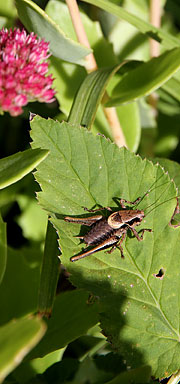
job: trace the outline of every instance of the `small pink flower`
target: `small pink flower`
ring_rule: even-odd
[[[33,33],[27,34],[25,30],[19,31],[21,30],[15,28],[14,30],[10,29],[11,30],[4,29],[0,30],[0,111],[8,111],[11,116],[17,116],[23,112],[22,107],[26,105],[28,102],[35,101],[50,103],[55,100],[55,91],[51,88],[53,81],[52,75],[47,75],[48,69],[48,62],[46,61],[50,55],[48,52],[49,50],[49,44],[42,39],[37,39],[37,36]]]

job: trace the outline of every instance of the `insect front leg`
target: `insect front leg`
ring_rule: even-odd
[[[132,231],[134,235],[137,239],[138,241],[142,241],[143,240],[144,232],[147,231],[148,232],[152,232],[152,229],[143,229],[142,228],[141,235],[140,237],[138,233],[133,227],[129,226],[127,227]]]
[[[95,212],[105,210],[111,211],[113,210],[109,207],[103,207],[95,209],[89,209],[85,207],[83,207],[85,211],[90,212]]]
[[[134,201],[133,202],[120,198],[117,199],[119,200],[121,205],[123,209],[126,209],[126,205],[124,204],[131,205],[136,205],[141,199],[141,197],[138,198]]]

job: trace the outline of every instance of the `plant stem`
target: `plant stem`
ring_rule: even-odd
[[[154,26],[158,28],[160,28],[161,20],[161,1],[159,0],[150,0],[150,23]],[[153,57],[158,57],[160,52],[160,43],[153,39],[150,39],[150,56]]]
[[[180,381],[180,370],[175,374],[173,374],[167,384],[178,384]]]
[[[66,0],[66,1],[69,11],[71,18],[76,34],[78,41],[83,45],[89,48],[90,48],[90,45],[81,19],[80,14],[76,0]],[[113,106],[113,108],[104,108],[104,113],[111,129],[114,140],[118,147],[127,146],[123,131],[122,130],[117,114],[116,110]],[[89,73],[98,69],[97,64],[94,56],[92,52],[90,54],[86,56],[86,62],[85,67],[88,73]],[[108,97],[107,92],[106,95]]]
[[[69,11],[76,35],[79,42],[81,44],[87,47],[88,48],[90,48],[90,46],[84,27],[81,18],[78,6],[76,0],[66,0],[66,1]],[[98,68],[97,65],[96,61],[94,57],[93,53],[88,54],[85,59],[86,61],[86,66],[85,66],[88,73],[94,71]]]
[[[161,0],[150,0],[150,23],[154,26],[158,28],[160,27],[161,21]],[[158,57],[160,53],[160,43],[153,39],[150,39],[150,43],[149,41],[150,47],[150,57]],[[156,116],[157,116],[157,105],[158,97],[156,93],[152,93],[149,97],[149,103],[152,107]]]

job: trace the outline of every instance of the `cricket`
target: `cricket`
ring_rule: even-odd
[[[87,246],[82,253],[77,255],[70,258],[71,262],[74,262],[100,251],[104,249],[111,248],[106,253],[112,253],[117,247],[120,251],[121,257],[124,258],[122,244],[126,237],[128,231],[129,229],[138,241],[142,241],[145,232],[152,232],[152,229],[143,229],[138,233],[135,228],[140,225],[145,216],[144,210],[132,209],[127,209],[126,204],[134,206],[138,204],[142,200],[141,196],[132,202],[120,198],[118,199],[122,209],[112,212],[112,209],[109,207],[103,207],[96,209],[90,209],[84,208],[86,211],[96,213],[94,212],[106,210],[106,212],[111,212],[108,217],[101,215],[94,215],[90,217],[82,218],[65,216],[64,220],[67,222],[76,223],[90,227],[90,230],[83,236],[76,236],[85,242]],[[176,207],[173,214],[171,219],[169,225],[176,227],[180,225],[180,223],[173,225],[172,221],[174,217],[179,211],[179,207],[178,198],[176,197],[177,202]]]

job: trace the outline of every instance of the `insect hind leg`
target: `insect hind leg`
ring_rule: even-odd
[[[177,223],[179,224],[172,224],[173,218],[174,220],[175,215],[180,213],[180,210],[178,198],[176,198],[177,202],[174,212],[169,223],[170,226],[175,228],[180,226],[180,222]]]
[[[117,243],[112,246],[112,248],[108,251],[106,252],[110,254],[117,248],[120,250],[121,254],[121,258],[125,259],[124,258],[124,255],[122,246],[121,245],[124,240],[126,236],[126,232],[125,234],[124,232],[120,240],[118,241],[117,242]]]

